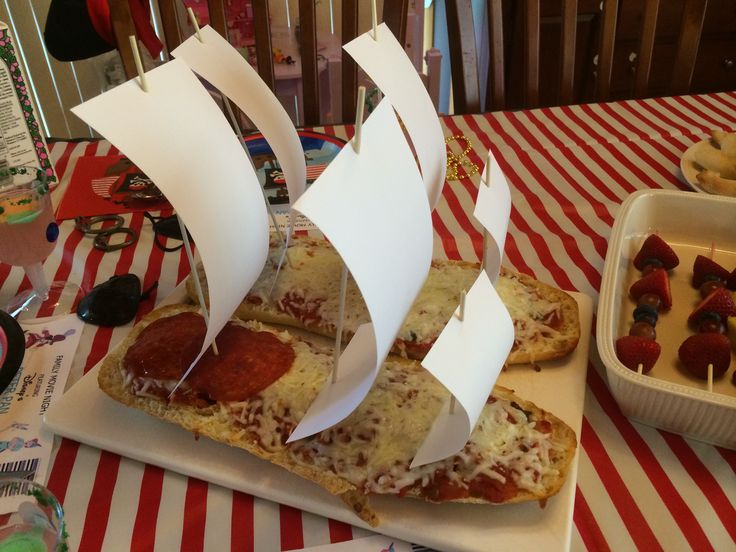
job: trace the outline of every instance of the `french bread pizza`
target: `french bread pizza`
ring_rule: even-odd
[[[374,526],[380,522],[369,501],[370,495],[383,494],[429,501],[501,504],[547,499],[561,489],[576,448],[575,432],[555,416],[518,397],[506,388],[496,387],[488,399],[475,430],[463,450],[448,459],[412,469],[408,468],[447,396],[447,391],[415,361],[390,355],[367,398],[346,420],[319,434],[287,444],[287,439],[321,388],[332,368],[333,354],[285,331],[271,328],[259,322],[233,318],[217,337],[219,356],[208,350],[176,393],[168,398],[173,386],[199,350],[205,331],[205,323],[192,305],[172,305],[149,313],[102,365],[97,379],[101,389],[115,400],[182,427],[196,434],[239,448],[282,467],[317,484],[343,499],[361,519]]]
[[[335,336],[339,311],[339,291],[342,260],[327,240],[295,236],[288,250],[289,263],[284,263],[277,279],[276,272],[281,250],[274,242],[261,275],[235,313],[238,318],[295,327],[330,337]],[[581,336],[577,302],[567,293],[525,275],[503,268],[496,289],[514,322],[515,340],[507,364],[531,363],[562,357],[574,350]],[[392,353],[403,357],[420,360],[424,358],[457,307],[463,290],[469,290],[481,269],[478,264],[461,261],[435,260],[423,287],[395,340]],[[360,325],[371,320],[356,283],[349,277],[346,297],[343,341],[348,341]],[[194,284],[191,276],[187,282],[187,292],[193,302],[197,302]],[[206,291],[206,277],[200,264],[197,272]]]

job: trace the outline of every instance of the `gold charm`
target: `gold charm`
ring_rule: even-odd
[[[480,168],[467,158],[467,154],[472,150],[472,145],[470,141],[466,136],[461,134],[451,136],[445,139],[447,154],[447,163],[446,180],[460,180],[458,169],[462,166],[466,175],[461,178],[469,177],[478,173]],[[465,146],[462,152],[458,156],[450,150],[450,143],[454,141]]]

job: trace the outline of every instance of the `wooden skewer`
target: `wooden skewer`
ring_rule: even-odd
[[[449,408],[449,412],[451,415],[454,414],[456,402],[456,399],[454,395],[451,395],[450,405]]]
[[[354,138],[350,141],[355,152],[356,153],[360,153],[361,140],[363,119],[366,89],[365,86],[359,86],[357,95],[355,129]]]
[[[144,92],[148,92],[147,82],[136,38],[134,35],[129,35],[129,40],[132,50],[136,67],[139,77],[140,86]]]
[[[193,10],[191,7],[187,7],[187,10],[190,21],[194,27],[196,36],[198,40],[202,43],[204,42],[202,37],[200,31],[199,25]]]
[[[348,269],[343,260],[342,267],[339,303],[339,309],[336,334],[332,378],[332,384],[336,383],[338,375],[338,366],[341,353],[343,326],[348,272]],[[360,154],[360,147],[365,97],[365,86],[358,87],[356,111],[355,133],[351,143],[356,154]]]
[[[377,13],[376,0],[371,0],[371,5],[372,27],[372,36],[373,40],[377,40]]]
[[[643,364],[641,363],[640,362],[637,366],[637,373],[639,374],[643,374]]]
[[[708,370],[707,375],[707,390],[710,392],[714,391],[713,390],[713,364],[709,362],[707,369]]]
[[[715,249],[715,242],[713,241],[711,242],[710,253],[710,260],[712,260],[714,259]]]
[[[467,295],[466,290],[462,290],[460,297],[459,310],[455,313],[455,317],[460,321],[463,321],[464,319],[465,308],[466,296]]]
[[[342,344],[342,337],[344,322],[344,315],[346,298],[346,294],[348,271],[347,267],[343,261],[340,285],[339,307],[338,314],[338,321],[336,334],[334,355],[332,375],[332,384],[336,383],[338,375],[338,367]]]

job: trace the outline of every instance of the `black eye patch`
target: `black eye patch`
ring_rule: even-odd
[[[144,215],[152,224],[155,235],[154,244],[165,252],[177,251],[183,247],[183,243],[173,247],[166,247],[160,240],[160,235],[170,239],[183,240],[180,226],[176,215],[172,215],[167,217],[156,217],[145,211]],[[187,236],[191,241],[191,237],[187,230]]]
[[[105,282],[94,287],[79,303],[77,309],[77,314],[79,318],[88,323],[100,326],[114,327],[126,324],[135,318],[141,300],[147,298],[151,291],[157,287],[157,282],[142,294],[140,279],[132,273],[118,276],[114,276]]]
[[[16,320],[4,311],[0,311],[0,342],[2,348],[0,354],[2,358],[0,362],[0,394],[4,391],[13,379],[21,366],[25,352],[25,337],[22,329]]]

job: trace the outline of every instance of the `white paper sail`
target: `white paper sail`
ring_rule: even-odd
[[[499,275],[511,209],[511,199],[509,186],[505,176],[501,170],[491,151],[489,149],[486,167],[482,174],[474,214],[475,218],[481,223],[488,233],[484,254],[486,271],[491,282],[495,285]]]
[[[147,73],[148,92],[143,92],[136,78],[72,109],[74,113],[104,136],[154,181],[177,211],[196,242],[207,277],[209,292],[209,325],[202,348],[195,362],[212,342],[260,274],[268,253],[268,225],[265,206],[257,177],[239,141],[219,109],[203,86],[182,60],[173,60]]]
[[[190,68],[209,82],[229,98],[248,116],[265,138],[277,158],[284,173],[291,206],[305,190],[306,182],[306,163],[303,149],[295,128],[289,116],[274,94],[242,55],[219,34],[208,25],[200,29],[201,41],[195,36],[190,37],[172,52],[173,56],[184,61]]]
[[[373,38],[372,31],[362,34],[343,47],[377,85],[394,106],[407,130],[415,149],[418,158],[431,208],[435,207],[440,198],[445,179],[446,165],[446,149],[443,132],[434,106],[416,70],[400,44],[386,25],[383,23],[377,27],[377,39]]]
[[[371,318],[371,323],[361,325],[340,358],[337,383],[327,383],[289,439],[291,441],[311,435],[334,425],[350,414],[365,397],[428,273],[431,261],[433,236],[430,210],[422,179],[389,100],[383,100],[363,125],[360,154],[347,144],[318,179],[293,207],[313,221],[332,243],[349,269],[362,294]]]
[[[489,233],[485,250],[486,266],[467,295],[463,320],[451,319],[421,364],[440,381],[456,399],[455,413],[450,413],[449,400],[435,421],[430,432],[412,461],[411,467],[418,466],[443,459],[461,450],[469,438],[513,344],[514,338],[513,322],[505,306],[493,287],[499,275],[511,209],[510,192],[507,181],[490,150],[486,169],[482,174],[474,215]]]
[[[452,317],[421,364],[448,389],[448,401],[436,419],[430,432],[412,461],[411,468],[443,459],[460,451],[469,439],[496,380],[513,345],[514,332],[512,319],[485,272],[481,271],[466,297],[463,320]],[[456,398],[454,413],[449,412],[450,393]]]

